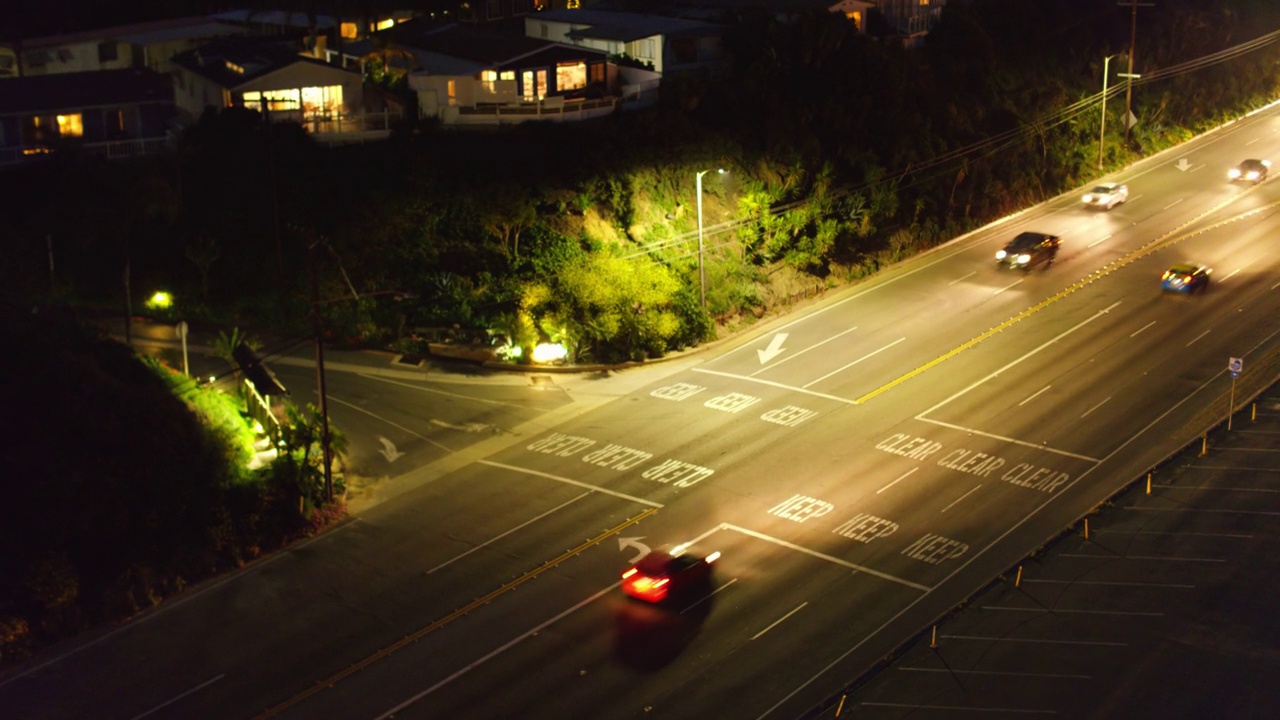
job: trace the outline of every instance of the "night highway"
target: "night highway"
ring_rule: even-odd
[[[420,389],[421,403],[389,398],[372,379],[352,375],[330,387],[336,398],[400,425],[399,436],[370,427],[353,433],[366,454],[381,434],[414,457],[400,494],[337,529],[121,626],[57,649],[0,681],[0,700],[14,718],[186,718],[795,718],[810,710],[1058,532],[1203,431],[1200,411],[1229,388],[1228,358],[1252,359],[1280,347],[1280,184],[1231,184],[1226,171],[1247,157],[1280,158],[1280,111],[1272,108],[1108,178],[1129,184],[1129,201],[1107,212],[1085,207],[1074,192],[884,271],[877,277],[687,360],[623,372],[590,403],[569,391],[535,400],[528,388],[492,389],[454,398]],[[676,606],[650,606],[619,592],[620,573],[647,549],[683,543],[722,554],[707,593]],[[1061,236],[1056,262],[1026,274],[997,268],[994,252],[1023,230]],[[1160,273],[1183,259],[1214,268],[1206,293],[1162,294]],[[502,430],[467,435],[468,421]]]

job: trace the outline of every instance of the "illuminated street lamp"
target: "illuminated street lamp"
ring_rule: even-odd
[[[706,305],[706,282],[704,262],[704,234],[702,200],[702,177],[709,172],[704,170],[696,173],[697,216],[698,228],[698,265],[700,284],[700,292],[701,306],[705,311]],[[721,168],[716,171],[722,175],[727,172]]]
[[[1109,69],[1109,63],[1110,59],[1123,56],[1123,52],[1104,57],[1103,87],[1102,90],[1102,110],[1100,128],[1100,133],[1098,163],[1099,170],[1103,169],[1103,156],[1105,132],[1105,115]]]

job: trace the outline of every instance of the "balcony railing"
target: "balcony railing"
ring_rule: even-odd
[[[105,158],[110,160],[134,158],[158,154],[175,146],[175,138],[171,136],[164,137],[122,140],[92,143],[77,143],[69,139],[56,146],[38,145],[0,148],[0,166],[6,166],[52,158],[58,154],[71,152],[86,156]]]

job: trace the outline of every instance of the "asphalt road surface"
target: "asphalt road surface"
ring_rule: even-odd
[[[0,680],[0,703],[23,718],[391,718],[799,717],[828,700],[909,638],[1208,427],[1205,410],[1229,390],[1228,357],[1243,358],[1245,371],[1280,346],[1280,256],[1276,244],[1280,184],[1230,185],[1225,171],[1247,156],[1280,156],[1279,120],[1272,109],[1124,172],[1131,199],[1108,213],[1086,210],[1076,195],[1068,195],[886,271],[877,278],[690,361],[625,373],[592,403],[565,403],[408,473],[395,500],[372,508],[347,525],[109,632],[48,654]],[[723,553],[708,593],[676,607],[656,608],[622,598],[618,574],[646,548],[684,542]],[[993,253],[1024,229],[1059,234],[1064,242],[1054,265],[1026,274],[997,270]],[[411,429],[414,417],[464,421],[435,409],[389,403],[371,384],[334,388],[354,404]],[[1215,267],[1209,291],[1196,296],[1164,295],[1158,284],[1163,269],[1187,258]]]

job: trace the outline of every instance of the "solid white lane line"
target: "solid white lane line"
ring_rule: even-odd
[[[1068,645],[1112,647],[1128,647],[1128,643],[1118,642],[1096,641],[1064,640],[1028,638],[1019,638],[959,635],[940,635],[944,639],[977,641],[984,642],[1004,642],[1034,644],[1045,644]]]
[[[1280,489],[1268,488],[1225,487],[1219,486],[1182,486],[1166,484],[1153,484],[1151,487],[1178,490],[1185,490],[1189,491],[1204,490],[1231,492],[1280,493]]]
[[[1065,585],[1086,585],[1152,587],[1188,589],[1194,589],[1196,585],[1173,583],[1159,583],[1112,581],[1055,580],[1051,579],[1031,579],[1023,578],[1020,583],[1058,584]]]
[[[1227,533],[1193,532],[1178,531],[1180,532],[1139,530],[1137,531],[1115,530],[1109,530],[1101,529],[1096,531],[1096,534],[1111,534],[1122,535],[1126,534],[1139,535],[1161,535],[1184,536],[1220,537],[1242,539],[1252,539],[1254,534]]]
[[[950,710],[964,712],[1019,714],[1037,714],[1058,715],[1057,711],[1051,710],[1026,709],[1010,708],[967,706],[956,706],[913,704],[880,702],[859,702],[860,705],[868,707],[883,707],[926,710]]]
[[[1136,336],[1152,326],[1157,322],[1155,321],[1151,321],[1133,333],[1128,337],[1132,338]]]
[[[131,720],[137,720],[148,716],[180,700],[185,697],[202,689],[224,678],[226,674],[221,674],[184,692],[154,707],[147,711],[133,717]]]
[[[803,388],[807,388],[812,385],[822,381],[882,352],[906,340],[906,338],[902,337],[847,364],[802,386]]]
[[[930,591],[929,587],[903,579],[803,547],[796,544],[738,526],[727,523],[721,523],[720,528],[740,533],[806,554],[860,572],[915,589],[923,591]]]
[[[328,400],[348,407],[369,416],[409,434],[437,447],[451,453],[455,451],[444,445],[390,420],[382,417],[359,406],[336,397],[332,395],[328,395]]]
[[[755,640],[766,633],[773,628],[793,615],[808,604],[806,601],[755,635],[751,637],[751,640]]]
[[[1219,279],[1217,282],[1220,283],[1234,276],[1239,273],[1243,269],[1236,269],[1236,270]]]
[[[1162,210],[1167,210],[1173,207],[1182,202],[1186,198],[1180,198],[1172,203],[1163,207]]]
[[[680,611],[680,614],[683,614],[704,602],[720,592],[726,589],[731,585],[737,582],[738,578],[733,578],[717,588],[707,595]]]
[[[991,433],[976,429],[921,416],[916,416],[916,420],[964,432],[968,434],[989,438],[1062,456],[1088,461],[1094,463],[1101,461],[1097,458],[1062,450],[1055,449],[1038,443],[1034,443]]]
[[[1224,563],[1225,559],[1170,556],[1120,555],[1106,555],[1095,553],[1060,553],[1059,557],[1066,557],[1114,560],[1118,559],[1129,560],[1147,560],[1181,562],[1191,562]]]
[[[1051,386],[1047,385],[1032,395],[1028,397],[1018,404],[1019,407],[1023,406],[1041,394],[1049,390]]]
[[[1189,347],[1202,338],[1209,334],[1212,330],[1207,330],[1202,333],[1194,338],[1189,342],[1184,346]]]
[[[963,280],[976,274],[976,271],[973,271],[950,282],[949,285],[953,285]]]
[[[960,502],[974,492],[976,492],[983,484],[978,484],[980,485],[976,486],[968,492],[963,495],[944,508],[941,512],[944,513],[952,507]]]
[[[624,499],[651,507],[662,508],[662,504],[645,499],[621,493],[597,486],[543,472],[488,460],[477,460],[481,464],[544,478]]]
[[[750,375],[752,377],[766,370],[771,369],[805,353],[818,348],[847,334],[855,331],[859,328],[855,326],[848,329],[816,344],[786,356],[776,362],[766,365]]]
[[[1242,510],[1214,509],[1186,508],[1179,507],[1171,508],[1163,508],[1145,507],[1143,508],[1133,507],[1127,509],[1150,512],[1174,512],[1197,513],[1226,514],[1256,515],[1263,516],[1280,516],[1280,512],[1270,511]]]
[[[993,295],[998,295],[1002,293],[1015,287],[1024,281],[1020,279],[1007,286],[1001,288],[994,291]]]
[[[1079,417],[1082,419],[1086,417],[1096,410],[1101,407],[1111,399],[1111,395],[1106,398],[1092,407]]]
[[[901,480],[907,477],[918,470],[918,466],[908,471],[891,482],[887,485],[876,491],[876,494],[880,494],[887,490]]]
[[[1080,614],[1126,616],[1159,617],[1163,617],[1165,613],[1157,612],[1117,611],[1049,608],[1028,608],[1004,606],[979,606],[984,610],[994,611],[1027,612],[1054,614]]]
[[[430,574],[487,546],[506,536],[540,520],[591,494],[590,492],[585,492],[541,514],[462,553],[428,570],[426,574]]]
[[[1052,673],[976,670],[971,669],[953,670],[945,668],[933,668],[899,667],[899,671],[944,673],[962,675],[980,675],[1022,677],[1032,677],[1074,679],[1093,679],[1088,675]]]
[[[807,390],[803,388],[747,376],[702,368],[692,368],[692,372],[697,372],[724,377],[760,384],[795,392],[802,393],[831,400],[850,405],[857,405],[856,401],[851,399],[839,397],[833,395]]]

